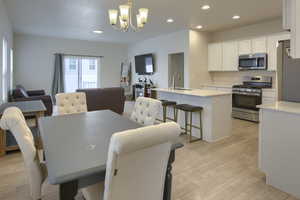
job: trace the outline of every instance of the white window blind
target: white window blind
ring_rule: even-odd
[[[99,79],[100,57],[95,57],[73,56],[66,56],[68,55],[64,56],[64,74],[65,88],[65,92],[75,92],[76,90],[77,89],[96,88],[98,87]]]

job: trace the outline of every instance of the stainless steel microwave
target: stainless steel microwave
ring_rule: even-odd
[[[267,70],[268,64],[268,55],[265,53],[261,53],[257,54],[241,55],[239,57],[239,69],[240,71],[247,70]]]

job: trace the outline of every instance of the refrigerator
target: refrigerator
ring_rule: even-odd
[[[286,40],[284,41],[280,41],[278,45],[277,52],[278,72],[277,70],[278,88],[278,98],[280,101],[299,102],[300,102],[300,59],[292,59],[290,55],[290,40]]]

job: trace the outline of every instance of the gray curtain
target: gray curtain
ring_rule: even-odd
[[[52,96],[55,103],[55,95],[58,93],[63,93],[64,91],[64,77],[63,60],[63,54],[55,54],[54,74],[53,78],[52,87]]]

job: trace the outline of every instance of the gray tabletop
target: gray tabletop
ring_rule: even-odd
[[[48,179],[51,184],[60,184],[105,171],[109,144],[112,134],[122,131],[142,127],[138,124],[125,117],[119,115],[108,110],[83,113],[50,117],[44,117],[39,119],[39,126],[44,145],[46,161],[48,170]]]
[[[0,105],[0,115],[2,115],[5,109],[9,107],[17,107],[24,113],[28,113],[37,112],[46,111],[46,107],[45,106],[41,100],[37,100],[35,101],[25,101],[13,102],[5,103]]]

